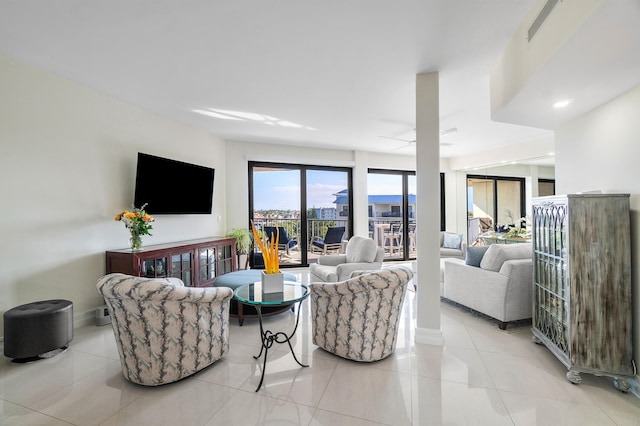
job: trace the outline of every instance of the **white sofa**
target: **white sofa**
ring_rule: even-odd
[[[498,320],[499,327],[504,330],[508,322],[531,318],[532,312],[533,279],[532,256],[532,245],[528,243],[496,244],[488,246],[478,266],[473,266],[460,259],[445,259],[441,261],[443,269],[443,283],[441,289],[441,296]],[[476,249],[469,247],[469,254]]]

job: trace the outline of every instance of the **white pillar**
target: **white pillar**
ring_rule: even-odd
[[[417,202],[417,246],[418,250],[417,263],[418,274],[417,307],[415,342],[442,346],[444,342],[440,318],[439,250],[440,198],[439,157],[439,74],[435,72],[416,75],[416,156]]]
[[[369,161],[367,152],[361,151],[354,151],[355,164],[352,177],[353,187],[353,195],[354,226],[353,235],[358,235],[368,237],[369,233],[368,212],[368,167]]]

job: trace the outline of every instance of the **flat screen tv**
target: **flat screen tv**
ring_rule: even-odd
[[[138,153],[134,203],[137,208],[146,203],[146,211],[151,215],[166,214],[211,214],[213,201],[214,175],[215,169],[164,158],[143,153]]]

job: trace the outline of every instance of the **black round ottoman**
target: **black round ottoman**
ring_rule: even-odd
[[[21,359],[35,358],[42,354],[66,347],[73,338],[73,303],[67,300],[58,299],[34,302],[12,308],[4,313],[4,356],[20,360]]]

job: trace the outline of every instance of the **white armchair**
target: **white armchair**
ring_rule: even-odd
[[[104,298],[110,314],[124,377],[131,382],[148,386],[154,386],[174,382],[203,369],[228,353],[229,311],[232,289],[225,287],[194,288],[185,286],[178,278],[146,278],[120,274],[109,274],[99,279],[96,285],[99,292]]]
[[[384,248],[376,246],[375,242],[370,238],[358,236],[353,236],[348,242],[344,254],[318,256],[318,263],[310,265],[310,269],[311,281],[332,282],[342,281],[348,279],[353,271],[360,270],[377,270],[382,268],[382,262],[384,258]]]

